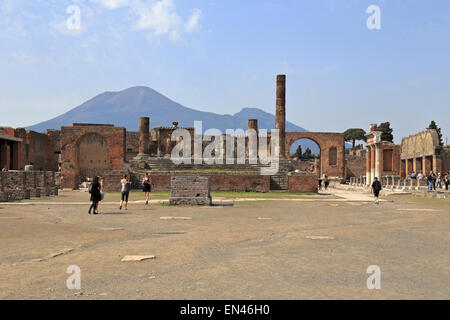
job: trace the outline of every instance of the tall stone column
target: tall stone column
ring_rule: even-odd
[[[367,146],[366,157],[366,184],[369,185],[371,184],[371,147],[369,146]]]
[[[370,183],[371,185],[374,180],[375,176],[375,145],[372,145],[371,148],[371,179]]]
[[[275,126],[279,131],[279,143],[280,157],[283,158],[286,156],[286,152],[285,147],[286,141],[286,75],[277,75],[276,99],[276,122]]]
[[[248,122],[248,139],[249,137],[248,144],[248,151],[249,163],[254,164],[258,163],[257,162],[258,156],[258,120],[256,119],[249,119]],[[256,137],[251,135],[253,134],[256,133]],[[249,133],[252,132],[251,134]]]
[[[377,177],[380,181],[381,179],[381,146],[380,144],[376,144],[375,147],[375,177]]]
[[[148,117],[142,117],[140,118],[139,131],[139,150],[138,157],[142,157],[149,156],[149,150],[150,134],[150,118]]]

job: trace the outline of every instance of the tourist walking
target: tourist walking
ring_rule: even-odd
[[[144,178],[142,182],[143,186],[143,192],[145,193],[146,205],[148,205],[150,192],[151,192],[151,179],[148,174],[149,173],[146,173]]]
[[[382,189],[382,186],[380,182],[376,176],[374,179],[374,182],[372,184],[372,191],[375,197],[375,204],[379,205],[379,194]]]
[[[436,177],[433,171],[430,171],[430,173],[427,178],[429,186],[429,191],[435,190],[435,182]]]
[[[448,192],[449,188],[449,176],[447,173],[444,178],[445,190],[447,190]]]
[[[129,194],[131,189],[131,184],[128,179],[127,175],[124,175],[121,181],[121,187],[122,185],[121,192],[121,196],[120,209],[121,211],[124,203],[125,205],[125,210],[129,210],[127,208],[129,198]]]
[[[92,203],[89,210],[89,214],[91,214],[92,209],[93,211],[93,215],[98,214],[98,204],[102,199],[101,190],[101,186],[100,181],[98,176],[96,176],[93,180],[93,181],[89,187],[89,192],[91,195],[90,199]]]
[[[442,176],[440,172],[439,171],[436,181],[436,187],[442,189]]]
[[[417,177],[419,180],[423,180],[424,179],[424,175],[421,169],[419,173],[417,176]]]
[[[328,175],[325,175],[324,180],[325,191],[326,190],[327,190],[329,186],[329,180],[327,176]]]

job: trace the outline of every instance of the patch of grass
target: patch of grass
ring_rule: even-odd
[[[211,192],[211,196],[214,198],[215,197],[228,199],[239,198],[256,198],[269,199],[292,198],[296,198],[308,196],[318,196],[314,193],[292,193],[281,191],[283,192],[271,192],[267,193],[251,192]]]

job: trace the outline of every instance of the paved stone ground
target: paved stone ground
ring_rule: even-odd
[[[370,195],[334,190],[336,194],[327,196],[299,197],[295,200],[250,201],[242,197],[233,207],[228,203],[210,208],[183,208],[160,205],[145,206],[140,203],[131,203],[128,212],[118,210],[115,200],[120,199],[118,194],[108,195],[108,203],[103,205],[99,216],[88,216],[85,193],[65,192],[57,199],[25,202],[21,204],[0,204],[0,299],[384,299],[450,299],[450,205],[448,201],[406,196],[392,196],[378,206],[372,204]],[[371,265],[378,265],[382,271],[381,290],[368,291],[366,268]],[[81,267],[81,290],[71,291],[66,288],[67,269],[71,264]],[[153,256],[157,257],[139,262],[121,262],[125,256]]]

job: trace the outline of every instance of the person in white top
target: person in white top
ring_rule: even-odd
[[[125,202],[125,210],[129,210],[127,208],[129,197],[129,193],[131,189],[131,184],[128,179],[127,176],[128,175],[124,175],[122,180],[121,181],[122,188],[121,189],[121,195],[120,210],[122,210],[122,207]]]

